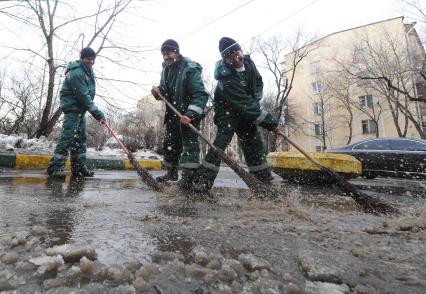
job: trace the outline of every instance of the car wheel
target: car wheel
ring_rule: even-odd
[[[374,173],[370,172],[365,172],[367,173],[363,173],[363,177],[367,179],[373,179],[377,177],[378,176]]]

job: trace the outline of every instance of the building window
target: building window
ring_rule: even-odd
[[[310,85],[312,85],[312,92],[313,94],[317,94],[321,92],[321,86],[320,82],[314,82]]]
[[[316,152],[323,153],[324,151],[324,146],[316,146],[315,149],[316,147]]]
[[[321,103],[316,102],[313,104],[314,110],[314,114],[317,115],[321,115],[323,112],[323,108]]]
[[[357,85],[359,86],[363,86],[368,85],[370,84],[370,80],[365,78],[369,77],[368,72],[364,71],[357,73]]]
[[[363,134],[367,134],[376,133],[377,127],[377,125],[374,120],[363,120],[362,123],[362,128]]]
[[[310,70],[311,74],[316,74],[320,73],[320,63],[319,61],[315,61],[315,62],[310,63]]]
[[[364,96],[359,96],[359,101],[361,109],[362,108],[373,108],[373,99],[372,95],[362,95]]]
[[[324,126],[321,124],[315,124],[315,135],[320,136],[324,134]]]
[[[367,49],[365,48],[359,48],[354,51],[354,63],[366,63],[367,59]]]

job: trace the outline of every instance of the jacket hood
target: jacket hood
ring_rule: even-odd
[[[182,63],[184,67],[188,67],[188,69],[196,69],[201,71],[202,70],[202,66],[198,63],[194,61],[193,61],[189,58],[182,55],[180,55],[180,59],[176,62],[169,66],[168,66],[163,62],[162,64],[163,68],[167,68],[166,67],[170,68],[175,67],[179,67]]]
[[[214,73],[214,78],[217,80],[219,80],[223,78],[232,74],[232,69],[227,66],[223,60],[216,61]]]
[[[68,73],[70,71],[80,67],[80,62],[78,59],[77,61],[69,62],[67,65],[67,67],[65,73]]]
[[[80,68],[81,68],[86,72],[89,74],[93,73],[92,72],[92,70],[87,68],[81,60],[75,60],[77,61],[69,62],[68,64],[65,73],[66,74],[70,71]]]

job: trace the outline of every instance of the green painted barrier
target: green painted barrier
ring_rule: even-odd
[[[46,169],[49,161],[51,157],[50,155],[18,154],[12,152],[8,153],[0,153],[0,167],[6,168],[27,169]],[[120,159],[113,159],[91,158],[87,158],[87,164],[90,169],[122,170],[133,169],[133,167],[128,160]],[[161,169],[161,160],[139,160],[140,165],[146,169],[157,170]],[[70,163],[68,158],[66,165],[67,168],[69,168]]]
[[[87,165],[89,169],[98,169],[117,170],[124,170],[125,168],[124,160],[120,160],[102,159],[96,159],[90,158],[92,159],[87,159]]]
[[[0,153],[0,167],[12,168],[15,167],[16,161],[16,154],[14,153]]]

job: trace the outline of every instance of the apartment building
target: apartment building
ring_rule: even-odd
[[[301,49],[308,53],[295,69],[295,76],[288,100],[288,109],[292,119],[288,127],[289,136],[308,152],[319,152],[368,138],[381,137],[396,137],[401,136],[418,138],[424,137],[426,126],[426,103],[410,100],[408,95],[404,95],[389,86],[387,78],[398,88],[408,92],[413,97],[426,97],[425,87],[418,83],[423,80],[415,74],[417,68],[423,64],[425,53],[413,24],[406,24],[402,16],[330,34],[305,46]],[[298,52],[286,55],[285,64],[288,76],[292,74],[293,59],[298,57]]]
[[[140,99],[137,103],[137,112],[143,116],[144,120],[150,127],[154,127],[157,130],[163,126],[164,114],[165,110],[165,106],[164,102],[156,100],[153,95],[148,95]]]

